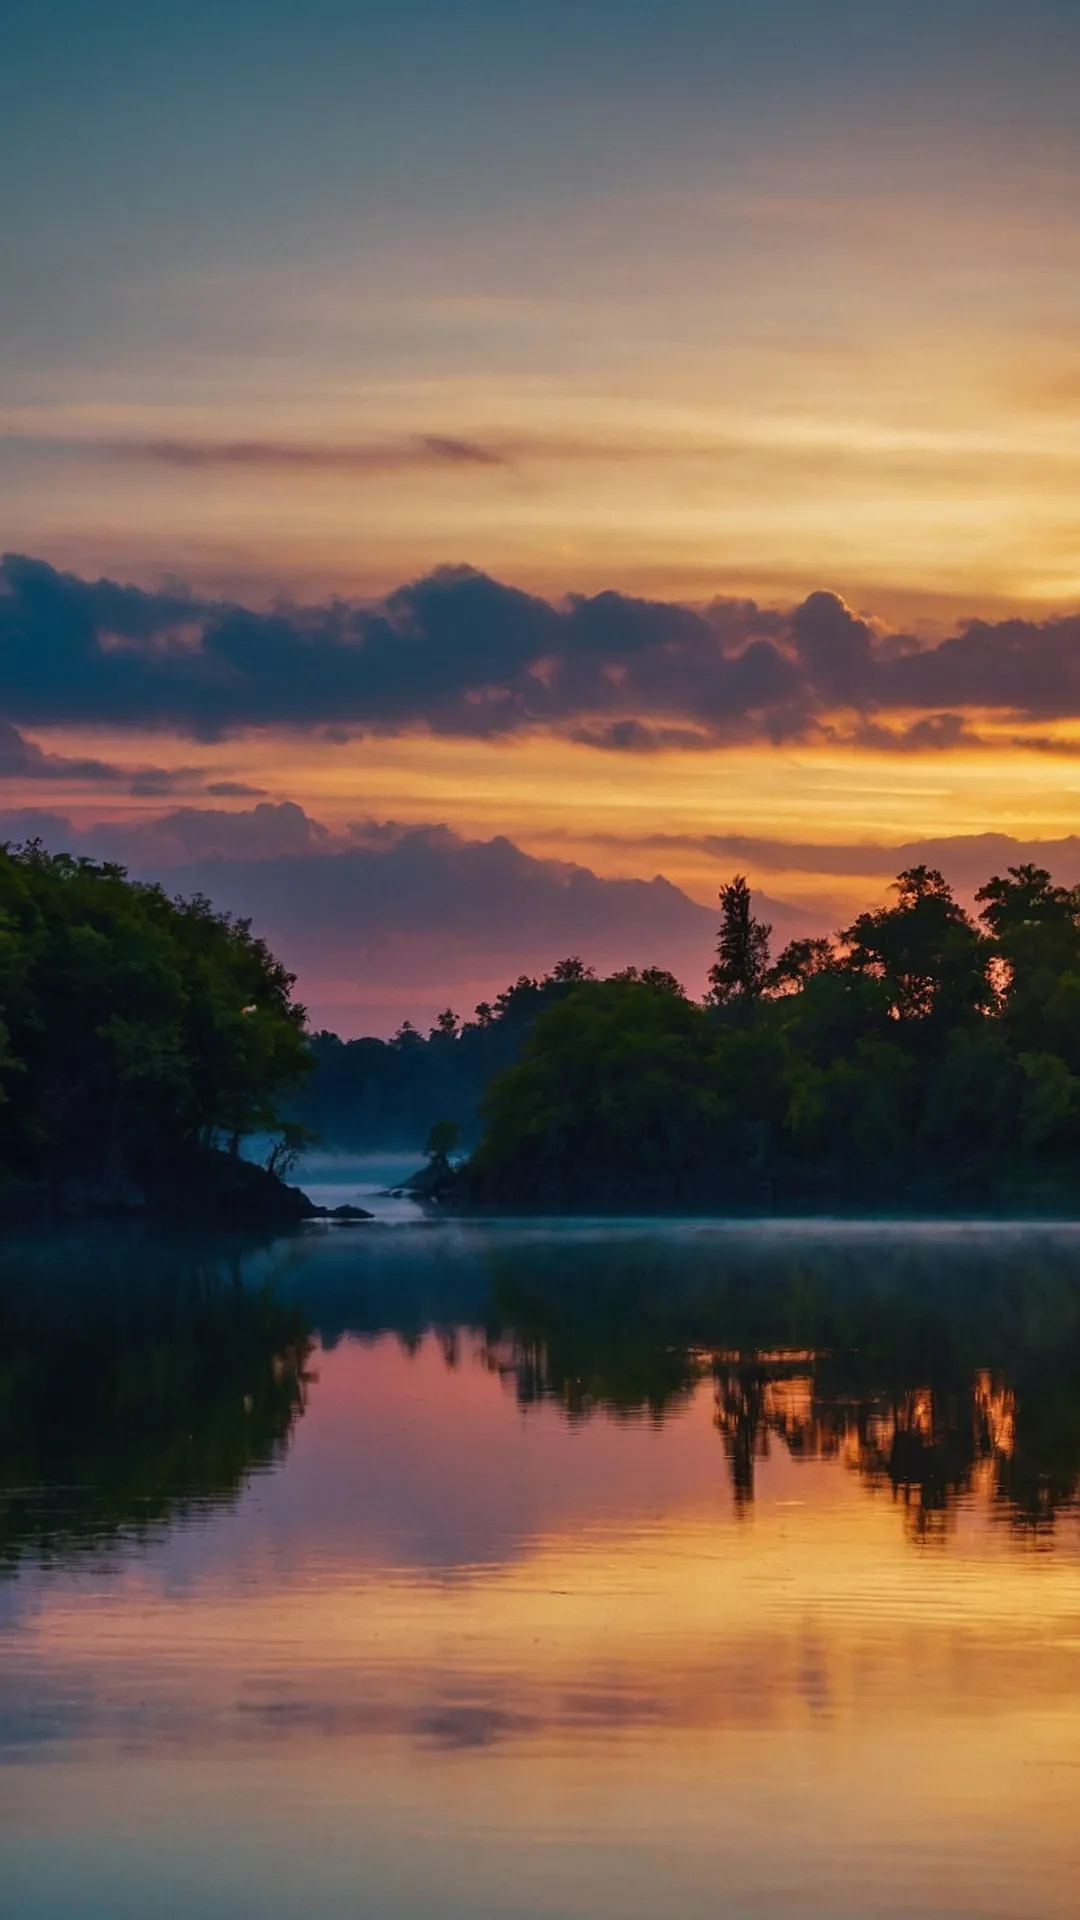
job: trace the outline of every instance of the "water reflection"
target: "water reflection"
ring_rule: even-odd
[[[1012,1526],[1047,1543],[1060,1510],[1075,1506],[1080,1485],[1080,1249],[1068,1233],[1060,1239],[1005,1235],[1004,1244],[970,1246],[951,1236],[869,1245],[716,1245],[707,1235],[677,1247],[581,1248],[569,1273],[562,1262],[548,1271],[530,1246],[499,1265],[495,1298],[507,1325],[489,1345],[490,1363],[512,1379],[521,1405],[551,1398],[575,1421],[600,1413],[664,1421],[708,1380],[737,1508],[754,1500],[756,1464],[778,1443],[796,1460],[840,1460],[873,1487],[888,1487],[905,1508],[911,1534],[922,1540],[943,1534],[956,1501],[975,1493]]]
[[[564,1227],[561,1231],[459,1229],[360,1240],[318,1232],[265,1246],[115,1230],[18,1240],[0,1248],[0,1563],[28,1549],[59,1555],[236,1498],[249,1476],[280,1461],[307,1400],[315,1331],[328,1352],[342,1339],[393,1337],[407,1355],[433,1334],[450,1373],[476,1363],[502,1379],[522,1408],[549,1403],[573,1425],[599,1418],[664,1425],[707,1390],[737,1512],[752,1508],[759,1465],[779,1446],[793,1461],[835,1461],[902,1505],[907,1532],[920,1543],[947,1537],[956,1503],[975,1498],[1020,1535],[1049,1546],[1059,1516],[1080,1497],[1080,1239],[1075,1234],[822,1236],[806,1245],[793,1235],[695,1229],[610,1232]]]
[[[5,1248],[0,1259],[4,1577],[0,1584],[0,1826],[5,1910],[16,1920],[173,1920],[378,1914],[381,1920],[655,1920],[655,1916],[966,1916],[1042,1920],[1075,1912],[1080,1704],[1080,1558],[1077,1533],[1080,1236],[564,1226],[454,1226],[302,1235],[261,1248],[110,1235]]]
[[[264,1286],[247,1284],[244,1268],[251,1251],[240,1243],[210,1243],[115,1231],[14,1241],[0,1251],[0,1568],[29,1552],[54,1559],[146,1531],[203,1508],[233,1501],[250,1475],[279,1461],[304,1402],[310,1338],[302,1315]]]

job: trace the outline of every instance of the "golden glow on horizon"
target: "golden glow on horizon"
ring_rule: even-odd
[[[32,737],[57,754],[195,769],[203,779],[242,779],[274,801],[290,799],[336,832],[364,818],[411,824],[445,823],[471,839],[504,834],[533,855],[579,862],[606,876],[648,878],[657,872],[712,905],[719,877],[741,864],[759,884],[791,901],[841,915],[879,895],[894,871],[887,853],[860,874],[834,874],[824,854],[819,873],[784,863],[783,854],[713,855],[689,842],[715,833],[792,843],[895,845],[921,839],[999,831],[1022,840],[1066,838],[1080,827],[1080,753],[1025,751],[1005,742],[984,748],[915,754],[818,745],[783,748],[759,746],[698,753],[616,754],[540,735],[493,744],[423,735],[367,736],[340,746],[303,734],[253,733],[212,745],[115,730],[36,730]],[[9,784],[5,804],[54,808],[82,821],[164,815],[185,804],[250,809],[251,797],[222,802],[180,790],[151,803],[106,799],[101,788],[71,785]],[[1063,748],[1079,746],[1075,733],[1056,729]]]

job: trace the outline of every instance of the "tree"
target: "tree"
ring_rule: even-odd
[[[550,981],[561,985],[577,983],[595,978],[595,970],[590,967],[577,955],[571,955],[557,962],[552,969],[549,977]]]
[[[982,920],[992,940],[992,975],[1013,1044],[1019,1049],[1042,1051],[1054,1048],[1052,1007],[1060,1001],[1060,989],[1066,977],[1080,974],[1080,903],[1076,890],[1055,886],[1048,871],[1028,863],[1008,869],[1006,876],[994,876],[977,894]]]
[[[581,1192],[651,1194],[670,1199],[685,1189],[705,1161],[716,1158],[723,1136],[724,1109],[713,1084],[708,1023],[702,1009],[682,997],[636,980],[583,982],[540,1014],[523,1042],[520,1059],[493,1079],[484,1098],[485,1135],[473,1162],[480,1179],[523,1197],[557,1198]]]
[[[1049,872],[1030,863],[1007,868],[1006,876],[993,876],[975,895],[982,908],[980,916],[993,936],[1007,948],[1018,942],[1022,950],[1032,933],[1037,937],[1053,932],[1065,937],[1061,959],[1065,965],[1075,955],[1077,936],[1077,891],[1055,885]]]
[[[430,1129],[425,1146],[425,1154],[433,1166],[441,1170],[449,1169],[450,1155],[459,1148],[461,1133],[460,1125],[456,1120],[445,1118],[436,1122]]]
[[[709,973],[712,1001],[721,1006],[740,1001],[752,1003],[761,998],[766,986],[769,969],[769,945],[772,927],[755,919],[751,906],[751,891],[745,876],[738,875],[719,892],[722,916],[717,946],[717,959]]]
[[[801,938],[790,941],[783,949],[768,973],[767,984],[771,991],[782,994],[797,992],[815,975],[836,968],[837,956],[831,941],[825,938]]]
[[[311,1065],[304,1008],[292,999],[294,980],[245,921],[217,912],[205,898],[170,899],[161,887],[130,881],[121,866],[47,852],[36,842],[0,850],[0,993],[7,1041],[0,1068],[7,1100],[0,1109],[0,1169],[29,1178],[137,1174],[150,1180],[223,1136],[237,1143],[246,1134],[278,1131],[283,1124],[278,1104],[299,1084]]]
[[[672,995],[683,999],[687,998],[686,990],[678,979],[670,970],[653,966],[639,968],[631,965],[615,972],[608,978],[619,981],[638,982],[650,987],[655,991]]]
[[[954,897],[941,872],[921,865],[899,875],[890,904],[862,915],[837,940],[793,940],[769,967],[768,929],[756,920],[744,875],[723,890],[724,918],[709,998],[721,1017],[688,999],[666,970],[628,966],[600,981],[581,976],[575,961],[538,980],[523,975],[448,1047],[438,1033],[407,1048],[372,1040],[317,1047],[331,1096],[376,1128],[394,1114],[395,1144],[412,1145],[439,1114],[460,1113],[468,1135],[479,1120],[484,1130],[458,1190],[508,1201],[758,1203],[766,1192],[802,1203],[1016,1199],[1080,1193],[1080,895],[1056,886],[1042,869],[1018,866],[981,890],[982,931]],[[313,1123],[333,1132],[320,1111]],[[341,1066],[354,1076],[349,1094]]]
[[[925,1020],[933,1016],[944,1022],[958,1021],[985,1007],[991,998],[988,977],[990,946],[958,903],[940,871],[920,865],[902,872],[894,884],[897,905],[862,914],[840,937],[847,950],[846,966],[881,980],[887,988],[894,1017],[906,1021]]]

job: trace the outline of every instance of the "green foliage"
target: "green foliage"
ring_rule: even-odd
[[[121,867],[51,854],[35,843],[0,850],[0,1167],[14,1177],[116,1176],[157,1170],[186,1151],[225,1138],[235,1146],[246,1133],[279,1129],[278,1100],[299,1082],[309,1065],[304,1010],[291,998],[294,981],[245,921],[216,913],[206,899],[172,900],[160,887],[130,882]]]
[[[709,1073],[710,1035],[706,1014],[682,996],[636,979],[580,983],[564,1000],[540,1014],[525,1041],[521,1061],[494,1080],[482,1109],[487,1128],[475,1161],[482,1178],[516,1183],[524,1165],[529,1188],[556,1193],[585,1184],[588,1191],[609,1192],[613,1171],[629,1161],[646,1189],[678,1190],[682,1174],[697,1164],[723,1130],[724,1102]]]
[[[595,1199],[719,1202],[775,1195],[865,1203],[898,1198],[999,1200],[1048,1194],[1072,1200],[1080,1189],[1080,893],[1054,887],[1043,871],[1024,866],[992,880],[980,893],[982,928],[966,913],[939,872],[920,866],[899,875],[893,904],[861,915],[837,940],[794,942],[770,967],[767,930],[755,919],[746,881],[739,876],[721,893],[724,917],[709,1003],[701,1008],[632,969],[605,982],[581,980],[567,998],[535,1015],[516,1063],[495,1078],[482,1105],[486,1128],[468,1177],[480,1196],[575,1203]]]
[[[440,1119],[453,1119],[459,1125],[461,1142],[472,1146],[479,1135],[479,1106],[490,1079],[516,1060],[524,1037],[538,1013],[595,976],[577,955],[561,960],[544,977],[521,976],[492,1002],[480,1002],[472,1020],[461,1021],[451,1008],[442,1012],[426,1038],[407,1021],[389,1042],[370,1037],[344,1042],[332,1033],[316,1033],[311,1044],[315,1071],[295,1106],[296,1116],[316,1131],[322,1141],[359,1151],[396,1147],[415,1151]],[[625,977],[644,980],[681,996],[683,989],[669,972],[629,969]]]

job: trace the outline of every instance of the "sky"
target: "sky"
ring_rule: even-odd
[[[477,0],[98,0],[9,0],[0,32],[0,548],[12,556],[0,578],[0,815],[15,836],[37,820],[67,844],[119,846],[147,872],[215,862],[219,898],[264,897],[275,860],[274,936],[303,960],[302,988],[336,1025],[390,1024],[491,983],[496,965],[550,965],[556,938],[609,951],[627,901],[602,883],[669,881],[679,900],[643,893],[628,960],[674,955],[699,989],[710,954],[706,909],[736,864],[770,897],[777,927],[835,926],[883,891],[905,848],[928,845],[969,890],[980,835],[1051,848],[1064,878],[1080,813],[1080,16],[1073,0],[765,1],[548,0],[542,7]],[[399,903],[368,922],[358,967],[351,913],[327,911],[321,972],[289,888],[303,862],[346,858],[350,884],[390,896],[406,847],[453,873],[488,860],[493,876],[452,963]],[[496,877],[508,841],[541,902],[590,895],[592,915],[510,911]]]

